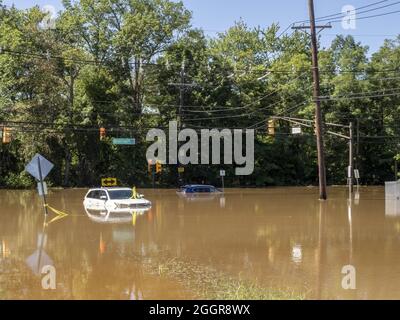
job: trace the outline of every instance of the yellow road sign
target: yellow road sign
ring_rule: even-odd
[[[117,186],[117,179],[115,178],[103,178],[102,177],[101,182],[102,187],[112,187]]]

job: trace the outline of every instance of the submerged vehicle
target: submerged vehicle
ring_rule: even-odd
[[[122,211],[120,212],[125,212],[130,209],[134,210],[137,209],[144,209],[151,208],[151,203],[149,200],[145,199],[143,195],[137,193],[135,188],[98,188],[94,189],[90,189],[85,196],[83,204],[88,209],[102,209],[109,210],[115,212]]]
[[[198,195],[217,194],[222,194],[222,191],[211,185],[186,185],[181,187],[179,191],[177,191],[178,195]]]

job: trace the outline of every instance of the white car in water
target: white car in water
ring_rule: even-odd
[[[86,195],[83,203],[86,209],[92,209],[96,210],[101,209],[109,210],[115,212],[122,211],[120,212],[125,212],[128,210],[142,209],[151,208],[151,203],[149,200],[145,199],[143,195],[136,193],[135,189],[127,188],[99,188],[97,189],[90,189]]]

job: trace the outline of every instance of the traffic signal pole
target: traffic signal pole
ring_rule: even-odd
[[[341,128],[349,131],[348,135],[333,131],[328,129],[326,132],[326,134],[340,138],[348,141],[349,151],[349,162],[347,170],[347,182],[349,189],[350,195],[354,190],[354,125],[351,121],[348,126],[339,124],[331,123],[325,123],[326,126],[329,127]],[[313,128],[315,129],[313,125],[314,121],[312,120],[280,116],[276,116],[272,118],[275,120],[279,119],[293,124],[297,126],[304,127],[312,129]],[[268,132],[271,134],[271,131]],[[272,133],[275,134],[275,132]]]
[[[354,157],[353,153],[354,141],[353,125],[352,121],[349,125],[349,158],[348,181],[349,191],[351,194],[354,190],[354,173],[353,175],[354,169]]]

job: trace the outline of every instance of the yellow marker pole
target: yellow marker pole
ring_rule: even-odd
[[[132,225],[135,226],[136,224],[137,214],[138,213],[134,212],[132,214]]]
[[[137,196],[136,187],[133,187],[132,190],[132,198],[130,199],[137,199]]]

